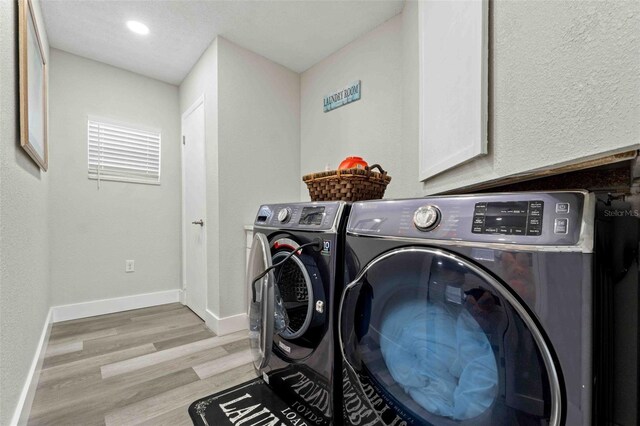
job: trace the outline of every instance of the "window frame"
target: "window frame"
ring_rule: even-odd
[[[88,179],[98,181],[98,186],[100,181],[108,181],[130,183],[135,183],[149,185],[161,185],[162,145],[162,129],[113,119],[94,115],[88,115],[86,121],[86,147]],[[90,131],[91,123],[101,124],[120,127],[135,131],[154,133],[158,135],[158,172],[157,179],[108,175],[110,174],[102,175],[97,168],[96,172],[92,172],[90,164]]]

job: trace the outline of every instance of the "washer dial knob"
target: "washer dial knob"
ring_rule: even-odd
[[[278,212],[278,220],[280,223],[284,223],[288,222],[291,216],[291,209],[287,207],[282,209]]]
[[[417,209],[414,214],[413,220],[414,224],[418,230],[423,231],[429,231],[436,227],[440,223],[441,214],[438,208],[432,205],[426,205]]]

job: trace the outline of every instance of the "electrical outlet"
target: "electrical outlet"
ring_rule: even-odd
[[[134,260],[126,260],[125,263],[125,272],[134,272],[135,270],[134,264]]]

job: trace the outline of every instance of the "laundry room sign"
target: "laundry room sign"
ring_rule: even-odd
[[[348,85],[344,88],[324,97],[323,108],[325,113],[352,102],[359,100],[361,97],[361,81],[359,80]]]

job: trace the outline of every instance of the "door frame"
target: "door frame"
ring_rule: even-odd
[[[181,156],[181,225],[182,241],[181,258],[182,279],[180,295],[180,302],[188,307],[186,295],[187,289],[186,274],[187,276],[186,265],[186,246],[187,236],[186,238],[187,227],[185,191],[186,180],[185,171],[185,155],[184,150],[186,145],[184,142],[184,120],[201,105],[205,108],[205,96],[203,92],[181,116],[180,150]],[[205,271],[205,284],[204,288],[205,300],[205,311],[203,314],[207,315],[208,309],[208,290],[207,239],[206,225],[208,221],[207,204],[205,199],[204,208],[205,231],[204,234],[204,251],[205,261],[204,265]],[[205,119],[203,131],[203,136],[206,142],[206,114],[204,114]],[[205,178],[206,176],[206,144],[204,142],[205,160]],[[206,193],[206,178],[204,184]],[[206,318],[201,319],[206,320]]]
[[[258,334],[259,352],[260,357],[259,360],[254,359],[253,362],[254,369],[259,372],[266,367],[267,367],[271,358],[274,333],[274,318],[275,302],[274,298],[275,282],[274,271],[271,270],[255,284],[259,283],[263,288],[261,293],[260,310],[260,321],[261,327]],[[270,243],[268,238],[263,232],[255,232],[253,236],[249,260],[245,282],[245,286],[247,293],[247,315],[250,329],[251,325],[251,310],[254,303],[252,300],[253,289],[250,288],[253,279],[248,273],[250,268],[253,269],[253,261],[256,256],[256,250],[261,249],[265,269],[272,267],[272,257]],[[250,342],[254,339],[250,336]],[[255,361],[259,361],[258,365]]]

